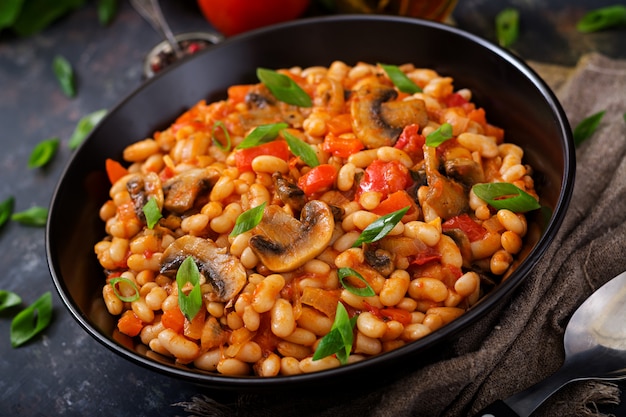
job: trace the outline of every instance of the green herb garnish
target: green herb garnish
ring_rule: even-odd
[[[258,126],[252,130],[236,148],[237,149],[244,149],[249,148],[273,141],[278,135],[280,131],[288,127],[288,124],[280,122],[282,123],[267,124]]]
[[[11,196],[0,202],[0,228],[10,219],[13,213],[14,203],[14,197]]]
[[[318,360],[330,355],[335,354],[341,364],[346,364],[350,353],[352,349],[353,339],[353,329],[356,322],[357,316],[350,319],[346,310],[342,303],[338,302],[334,321],[329,333],[324,336],[320,341],[312,359]]]
[[[249,230],[250,230],[260,223],[262,219],[266,203],[267,202],[263,202],[263,203],[240,214],[237,219],[234,227],[229,236],[236,236]]]
[[[261,68],[257,68],[257,76],[261,82],[265,85],[276,98],[281,101],[286,103],[301,107],[312,107],[312,102],[311,97],[292,79],[286,75],[277,72],[269,69]]]
[[[183,261],[176,274],[176,280],[178,288],[178,296],[179,308],[190,322],[200,310],[202,306],[202,298],[201,289],[199,283],[199,279],[200,275],[199,270],[193,258],[190,256]],[[193,286],[192,290],[187,294],[184,293],[183,288],[189,281]]]
[[[99,21],[102,26],[106,26],[111,23],[117,11],[118,7],[118,0],[98,0],[97,6],[98,16]]]
[[[367,297],[376,295],[373,289],[365,279],[358,272],[351,268],[344,267],[337,270],[339,280],[343,287],[350,292],[358,296]],[[356,278],[365,284],[365,287],[358,287],[354,286],[347,281],[344,280],[349,277],[354,277]]]
[[[52,302],[51,293],[48,291],[28,307],[17,314],[12,321],[10,335],[11,344],[14,348],[21,346],[48,326],[52,317]]]
[[[19,295],[10,291],[4,290],[0,290],[0,312],[9,308],[20,304],[22,300]]]
[[[96,125],[100,122],[102,118],[106,115],[107,111],[103,109],[91,113],[87,115],[80,119],[69,141],[68,145],[70,149],[74,149],[78,147],[86,138]]]
[[[224,123],[220,121],[216,121],[213,126],[211,134],[213,144],[223,151],[229,152],[231,148],[231,140],[230,135]],[[221,129],[225,137],[226,143],[224,144],[215,136],[216,129]]]
[[[496,15],[495,21],[496,29],[496,34],[499,45],[506,48],[512,45],[517,40],[519,33],[519,11],[513,8],[506,8]]]
[[[622,5],[613,5],[593,10],[584,15],[579,21],[576,26],[578,31],[586,33],[593,32],[621,25],[626,25],[626,6]]]
[[[319,165],[319,161],[316,155],[311,146],[301,140],[294,135],[287,131],[283,129],[282,134],[286,141],[291,151],[294,155],[298,157],[306,164],[311,167],[315,167]]]
[[[430,133],[426,138],[426,142],[425,142],[427,146],[436,147],[440,145],[444,142],[452,138],[453,131],[452,126],[448,123],[444,123],[438,127],[436,130]]]
[[[20,223],[27,226],[36,226],[38,227],[46,225],[48,214],[48,210],[45,208],[37,206],[34,206],[24,211],[13,213],[11,219]]]
[[[73,97],[76,95],[75,80],[74,72],[72,67],[69,61],[61,55],[54,56],[52,67],[55,75],[59,83],[64,94],[68,97]]]
[[[139,290],[136,284],[131,280],[127,278],[123,277],[114,277],[109,282],[115,294],[121,301],[128,302],[132,302],[138,300],[140,297]],[[117,284],[122,283],[129,285],[134,291],[133,295],[129,296],[124,296],[118,291]]]
[[[518,213],[522,213],[538,209],[541,207],[537,200],[532,196],[511,183],[501,182],[503,183],[490,183],[476,184],[472,189],[475,195],[496,209],[506,209]]]
[[[584,141],[593,135],[593,134],[597,129],[606,111],[601,111],[594,114],[583,119],[575,128],[573,133],[573,137],[575,146],[578,146]]]
[[[55,154],[58,148],[60,142],[59,138],[55,137],[42,141],[35,146],[32,151],[29,158],[28,163],[28,168],[32,169],[42,167],[48,163],[52,158]]]
[[[387,65],[378,63],[379,64],[396,87],[402,92],[410,94],[418,93],[424,91],[410,79],[408,77],[400,68],[394,65]]]
[[[146,219],[147,227],[152,230],[153,228],[162,217],[162,215],[156,199],[155,197],[151,197],[142,208],[144,214]]]
[[[364,229],[358,238],[354,243],[352,247],[358,247],[365,243],[371,243],[380,240],[389,233],[402,218],[411,207],[406,207],[380,217]]]

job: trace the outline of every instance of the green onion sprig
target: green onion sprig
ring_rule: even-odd
[[[408,206],[380,217],[365,228],[355,242],[352,247],[358,247],[365,243],[371,243],[379,240],[386,236],[396,225],[402,218],[410,208]]]
[[[486,183],[474,185],[472,189],[475,195],[496,209],[507,209],[516,213],[522,213],[541,208],[541,206],[535,198],[511,183],[502,182],[504,183]]]

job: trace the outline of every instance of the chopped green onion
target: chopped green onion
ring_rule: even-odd
[[[426,140],[426,146],[436,147],[440,145],[444,142],[452,138],[453,131],[452,126],[448,123],[443,123],[439,128],[427,135]]]
[[[357,316],[350,319],[346,309],[341,302],[338,301],[335,318],[330,331],[321,339],[316,349],[312,359],[315,361],[331,355],[334,353],[341,364],[346,364],[351,351],[354,337],[353,333],[353,329],[356,322]]]
[[[358,247],[365,243],[371,243],[380,240],[389,233],[402,218],[411,207],[406,207],[380,217],[365,228],[355,242],[352,247]]]
[[[138,300],[140,297],[139,290],[136,284],[131,280],[127,278],[123,277],[114,277],[109,282],[115,294],[121,301],[128,302],[132,302]],[[117,287],[119,283],[123,283],[131,287],[134,291],[133,295],[129,296],[123,296],[119,291]]]
[[[613,5],[590,11],[581,18],[577,24],[577,30],[581,32],[587,33],[622,25],[626,25],[626,6],[622,5]]]
[[[231,140],[230,135],[224,123],[220,121],[216,121],[213,126],[212,133],[211,132],[212,140],[213,144],[223,151],[229,152],[231,148]],[[216,136],[215,132],[217,128],[221,129],[224,134],[226,142],[224,145]]]
[[[4,290],[0,290],[0,312],[9,308],[20,304],[22,300],[19,295],[10,291]]]
[[[291,151],[294,155],[298,157],[306,164],[311,167],[315,167],[319,165],[319,161],[316,155],[311,146],[301,140],[294,135],[287,131],[283,129],[282,134],[286,141]]]
[[[75,78],[73,69],[71,65],[67,59],[60,55],[56,55],[53,60],[52,68],[55,75],[59,83],[64,94],[68,97],[73,97],[76,95],[75,82]]]
[[[277,72],[269,69],[261,68],[257,68],[257,76],[259,79],[270,91],[278,100],[286,103],[301,107],[312,107],[312,102],[311,97],[292,79],[286,75]]]
[[[78,147],[86,138],[93,129],[101,120],[106,114],[107,110],[102,109],[91,113],[87,115],[80,119],[69,141],[68,145],[70,149],[74,149]]]
[[[422,92],[422,89],[416,84],[398,67],[394,65],[387,65],[378,63],[379,64],[393,83],[400,91],[408,94],[412,94]]]
[[[52,302],[51,293],[48,291],[28,307],[17,314],[12,320],[10,337],[11,341],[11,345],[15,348],[21,346],[48,326],[52,317]]]
[[[262,219],[266,203],[267,202],[263,202],[263,203],[242,213],[237,217],[235,225],[229,236],[236,236],[249,230],[250,230],[260,223]]]
[[[45,226],[47,221],[48,214],[48,210],[45,208],[37,206],[34,206],[26,210],[12,214],[11,219],[20,223],[24,225],[31,226]]]
[[[183,261],[176,274],[176,280],[178,288],[178,296],[179,308],[190,322],[200,310],[202,306],[202,299],[201,288],[199,284],[199,279],[200,275],[199,270],[193,258],[190,256]],[[193,285],[193,287],[189,294],[185,294],[183,290],[184,286],[189,282]]]
[[[28,168],[32,169],[42,167],[48,163],[52,158],[55,154],[59,144],[60,140],[55,137],[42,141],[35,146],[32,151],[28,161]]]
[[[280,131],[288,127],[288,124],[280,122],[282,123],[267,124],[258,126],[249,133],[244,139],[236,148],[239,149],[244,149],[253,147],[265,143],[273,141],[278,135]]]
[[[475,195],[496,209],[507,209],[516,213],[522,213],[534,210],[542,207],[535,198],[511,183],[502,182],[504,183],[490,183],[476,184],[472,189]]]
[[[374,290],[364,278],[356,271],[351,268],[344,267],[337,270],[339,280],[343,287],[350,292],[358,296],[367,297],[374,296],[375,294]],[[357,287],[344,280],[349,277],[354,277],[356,278],[365,284],[365,287]]]
[[[597,129],[606,111],[601,111],[594,114],[583,119],[575,128],[573,133],[573,137],[575,146],[578,146],[584,141],[593,135],[593,134]]]
[[[513,8],[506,8],[496,15],[495,21],[496,27],[496,34],[499,45],[506,48],[512,45],[517,40],[519,33],[519,11]]]
[[[148,229],[152,229],[162,217],[162,215],[156,199],[155,197],[151,197],[146,203],[143,207],[142,210],[145,216]]]
[[[98,0],[97,8],[99,21],[102,26],[106,26],[111,23],[117,11],[118,7],[118,0]]]
[[[14,202],[14,197],[11,196],[0,202],[0,228],[10,219],[13,212]]]

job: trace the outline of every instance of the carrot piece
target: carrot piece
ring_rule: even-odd
[[[340,137],[332,132],[326,135],[322,147],[323,150],[339,157],[346,158],[355,153],[358,152],[364,148],[363,143],[359,139],[355,138]]]
[[[405,215],[412,215],[417,209],[415,202],[409,195],[406,191],[400,190],[391,194],[384,200],[375,208],[371,211],[374,213],[382,216],[396,211],[409,206],[409,209]]]
[[[345,113],[333,117],[325,123],[330,133],[336,135],[340,135],[344,133],[351,133],[352,129],[351,114]]]
[[[115,184],[119,179],[128,174],[128,170],[125,168],[118,162],[112,159],[107,158],[105,162],[105,166],[107,175],[111,183],[111,184]]]
[[[129,336],[133,337],[138,335],[141,331],[143,327],[143,322],[137,317],[133,311],[127,309],[123,314],[118,321],[117,327],[120,332]]]
[[[161,318],[161,322],[165,328],[169,328],[173,330],[177,333],[182,333],[184,329],[185,318],[179,308],[172,308],[164,311]]]
[[[486,119],[486,114],[484,109],[483,108],[479,108],[471,111],[466,115],[469,119],[478,123],[482,126],[485,126],[487,122]]]
[[[232,85],[227,90],[228,99],[236,103],[240,103],[244,102],[247,95],[250,91],[253,85]]]

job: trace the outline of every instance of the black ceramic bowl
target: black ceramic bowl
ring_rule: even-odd
[[[209,386],[230,389],[256,389],[325,383],[376,371],[398,368],[407,360],[419,364],[421,354],[464,331],[498,303],[502,302],[521,283],[541,257],[557,231],[566,211],[574,180],[575,159],[570,130],[564,112],[548,87],[525,63],[491,43],[452,27],[420,20],[393,17],[337,16],[297,21],[259,30],[233,38],[199,53],[193,58],[167,69],[149,81],[114,108],[76,152],[67,167],[54,193],[47,230],[47,254],[53,281],[63,301],[73,316],[90,335],[122,357],[154,370]],[[413,63],[453,77],[457,88],[470,88],[473,93],[473,101],[485,108],[491,122],[505,128],[508,140],[524,148],[526,161],[535,168],[536,187],[546,210],[530,222],[537,227],[528,236],[521,260],[513,274],[463,316],[452,323],[424,338],[393,351],[344,367],[312,374],[268,378],[223,376],[176,365],[149,353],[145,347],[124,345],[111,337],[117,320],[108,314],[100,295],[104,276],[92,249],[103,236],[104,227],[98,216],[99,207],[106,200],[109,186],[104,170],[105,158],[120,159],[125,146],[169,125],[178,115],[201,99],[211,101],[224,98],[228,85],[257,82],[255,71],[257,67],[280,68],[294,66],[328,65],[336,59],[352,65],[358,62]]]

